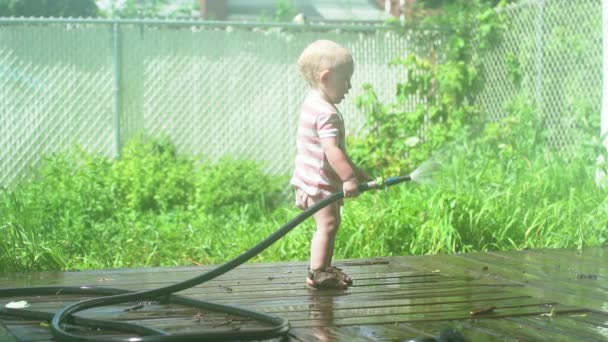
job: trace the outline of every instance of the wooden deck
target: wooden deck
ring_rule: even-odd
[[[502,252],[344,260],[335,263],[354,277],[355,285],[346,291],[313,291],[305,288],[306,263],[300,262],[246,264],[211,281],[180,293],[184,295],[276,314],[290,320],[290,341],[406,341],[414,338],[438,335],[440,331],[448,327],[458,331],[469,341],[608,341],[608,248],[597,247],[582,250],[532,250],[516,252]],[[32,286],[67,285],[109,286],[133,290],[155,288],[188,279],[211,267],[176,267],[172,268],[131,269],[74,272],[49,272],[0,275],[0,288]],[[139,303],[129,303],[124,305],[92,309],[81,313],[85,316],[137,321],[174,332],[207,328],[245,330],[256,323],[194,309],[156,303],[145,303],[140,309],[128,311]],[[0,341],[53,341],[47,323],[0,316]],[[53,312],[67,303],[82,299],[74,296],[44,296],[31,298],[0,298],[1,307],[10,301],[26,300],[32,304],[30,308]],[[496,307],[487,313],[471,315],[473,310]]]

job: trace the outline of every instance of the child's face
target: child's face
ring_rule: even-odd
[[[340,103],[351,88],[351,83],[350,83],[354,70],[354,66],[352,62],[347,62],[329,71],[324,83],[324,91],[327,98],[331,103],[336,104]]]

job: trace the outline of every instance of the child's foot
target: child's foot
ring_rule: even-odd
[[[342,271],[342,269],[335,266],[330,266],[325,269],[326,272],[330,272],[335,273],[340,280],[350,286],[354,283],[351,277]]]
[[[339,276],[335,272],[321,271],[319,270],[315,271],[309,270],[309,274],[306,280],[308,287],[314,289],[335,289],[344,290],[348,288],[347,283],[341,280]]]

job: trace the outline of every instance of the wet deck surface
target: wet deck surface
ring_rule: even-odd
[[[608,248],[597,247],[581,250],[534,250],[515,252],[502,252],[344,260],[335,263],[354,278],[355,284],[346,291],[312,291],[305,288],[306,264],[301,262],[246,264],[211,281],[179,293],[184,295],[224,304],[230,304],[274,314],[289,319],[291,326],[289,341],[402,341],[427,336],[436,336],[447,327],[457,331],[470,341],[608,341]],[[130,290],[151,289],[192,278],[211,267],[176,267],[72,272],[50,272],[0,275],[0,288],[32,286],[82,285],[116,287]],[[120,320],[140,321],[147,325],[175,332],[203,329],[248,329],[259,323],[190,308],[147,302],[138,310],[124,311],[140,303],[133,303],[82,311],[83,316]],[[0,315],[0,341],[54,341],[46,323]],[[0,298],[1,307],[10,301],[27,300],[33,309],[54,312],[68,303],[83,299],[77,296],[58,296]],[[471,316],[472,311],[495,307],[489,312]]]

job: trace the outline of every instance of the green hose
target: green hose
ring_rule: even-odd
[[[343,192],[337,192],[318,202],[289,221],[264,240],[234,259],[196,277],[165,287],[137,292],[115,288],[108,288],[68,286],[17,288],[0,289],[0,297],[29,296],[67,294],[88,295],[98,295],[103,296],[71,304],[55,313],[50,313],[24,309],[0,308],[0,314],[39,320],[51,320],[51,331],[58,340],[63,342],[118,341],[124,342],[135,341],[147,342],[152,341],[180,341],[187,342],[191,341],[257,340],[285,336],[289,331],[289,322],[283,318],[238,307],[198,300],[173,294],[180,291],[193,287],[217,277],[244,263],[273,244],[305,220],[324,207],[344,197]],[[73,315],[76,313],[90,308],[145,300],[157,300],[164,304],[169,303],[231,314],[253,319],[270,325],[269,327],[232,331],[201,331],[185,334],[169,334],[160,330],[125,322],[90,319]],[[62,328],[63,324],[77,325],[92,328],[126,332],[141,336],[136,338],[114,337],[83,336],[70,333]],[[362,192],[384,186],[391,186],[412,179],[407,175],[359,184],[358,191]]]

